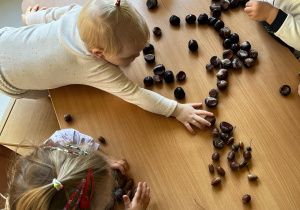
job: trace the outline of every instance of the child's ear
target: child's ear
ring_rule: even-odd
[[[92,52],[94,55],[95,56],[100,59],[105,59],[105,57],[103,53],[103,50],[102,49],[94,48],[93,47]]]

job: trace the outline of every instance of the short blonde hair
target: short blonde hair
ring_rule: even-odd
[[[13,210],[36,209],[61,209],[65,206],[80,182],[83,178],[87,178],[88,170],[91,167],[93,172],[94,188],[93,195],[89,209],[105,209],[113,204],[112,196],[114,181],[113,173],[109,165],[107,157],[96,152],[92,147],[79,145],[81,148],[89,152],[89,155],[81,154],[77,156],[73,154],[55,150],[53,151],[45,150],[42,148],[36,147],[33,153],[30,155],[22,157],[23,156],[16,157],[16,160],[10,172],[10,179],[8,195],[8,207]],[[60,191],[56,191],[51,181],[55,178],[62,183],[63,187]],[[77,199],[78,193],[75,199]]]
[[[124,42],[137,47],[144,46],[149,39],[150,33],[146,22],[137,10],[126,0],[121,0],[120,6],[115,6],[116,0],[91,0],[85,4],[79,15],[77,23],[80,36],[87,46],[90,51],[94,48],[98,48],[111,55],[117,55],[122,49]]]

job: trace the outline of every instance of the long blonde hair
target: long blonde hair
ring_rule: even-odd
[[[80,36],[90,50],[94,48],[101,48],[103,52],[112,55],[118,54],[122,49],[124,42],[128,43],[131,45],[139,47],[144,46],[149,39],[150,34],[149,29],[144,19],[136,9],[126,0],[122,0],[119,6],[115,6],[116,0],[91,0],[85,4],[79,15],[77,23]]]
[[[109,166],[107,157],[98,153],[92,148],[89,146],[80,145],[81,148],[89,152],[88,156],[82,153],[77,156],[76,155],[60,151],[47,151],[40,147],[36,147],[33,153],[27,156],[22,157],[22,156],[16,158],[9,174],[10,179],[8,195],[8,204],[10,209],[25,210],[48,209],[61,209],[65,206],[82,179],[87,177],[88,169],[91,168],[93,172],[94,186],[94,190],[89,209],[105,209],[112,204],[112,193],[114,181],[112,171]],[[63,187],[60,191],[56,191],[51,181],[55,178],[60,181]]]

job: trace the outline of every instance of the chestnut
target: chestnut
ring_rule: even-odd
[[[221,10],[216,9],[215,8],[212,12],[213,17],[219,18],[221,15]]]
[[[218,166],[217,169],[217,173],[222,176],[224,176],[226,174],[224,169],[222,167]]]
[[[247,41],[246,41],[242,43],[240,47],[241,47],[242,50],[249,51],[251,48],[251,44]]]
[[[224,121],[222,121],[219,126],[220,126],[220,129],[225,133],[229,133],[233,130],[233,126],[229,123]]]
[[[231,8],[235,8],[238,7],[239,3],[239,0],[230,0],[230,6]]]
[[[143,49],[143,53],[146,55],[149,54],[153,54],[154,52],[154,46],[152,44],[148,43],[148,45],[147,43]]]
[[[236,33],[232,33],[232,35],[231,33],[229,37],[232,41],[232,43],[237,43],[239,40],[239,35]]]
[[[255,62],[254,59],[250,58],[246,58],[244,61],[244,66],[248,68],[249,68],[253,66]]]
[[[174,93],[175,97],[180,100],[185,98],[185,94],[184,90],[180,87],[176,87],[178,88],[175,88]]]
[[[160,28],[158,27],[154,27],[152,31],[155,36],[161,36],[162,32]]]
[[[154,82],[157,83],[162,83],[163,79],[163,76],[161,75],[154,75],[153,78]]]
[[[231,44],[230,49],[235,53],[240,50],[240,45],[236,43],[232,43],[234,44]],[[232,42],[232,39],[231,40]]]
[[[214,67],[218,67],[221,63],[221,59],[218,57],[217,56],[213,56],[210,60],[210,62]]]
[[[199,15],[198,19],[197,19],[199,24],[206,24],[208,20],[208,15],[205,13],[203,13]]]
[[[217,82],[217,86],[219,90],[223,90],[227,89],[228,85],[227,81],[225,80],[221,80]]]
[[[215,128],[212,129],[212,136],[215,137],[219,137],[219,129],[215,127]]]
[[[130,190],[132,187],[134,183],[134,180],[131,178],[127,180],[125,186],[123,187],[127,190]]]
[[[237,171],[239,168],[239,164],[238,163],[233,161],[233,162],[230,163],[230,168],[235,171]]]
[[[193,50],[193,52],[198,50],[198,44],[196,40],[190,40],[188,43],[188,47],[192,52]]]
[[[226,80],[228,77],[228,70],[226,69],[220,69],[216,75],[216,77],[220,80]]]
[[[208,64],[206,64],[206,69],[208,72],[212,72],[214,68],[214,66],[210,63]]]
[[[149,9],[153,9],[156,8],[158,3],[157,0],[147,0],[146,5]]]
[[[235,156],[235,152],[234,151],[230,151],[227,156],[227,159],[230,161],[234,160]]]
[[[240,49],[241,50],[237,51],[237,57],[241,59],[242,60],[246,59],[248,56],[248,52],[244,50]]]
[[[214,173],[214,166],[211,164],[208,165],[208,166],[210,173]]]
[[[239,147],[239,145],[235,143],[233,143],[232,146],[232,150],[234,151],[238,151]]]
[[[205,104],[209,107],[213,108],[213,107],[217,106],[218,102],[219,101],[215,98],[211,97],[207,97],[205,100]]]
[[[290,86],[288,85],[284,85],[280,87],[279,92],[282,94],[280,95],[286,96],[290,94],[291,90]]]
[[[212,124],[210,125],[213,126],[215,124],[216,120],[217,119],[213,116],[206,116],[204,119]]]
[[[230,2],[228,1],[230,0],[222,0],[220,1],[221,9],[225,11],[229,9]]]
[[[68,122],[72,121],[72,118],[70,114],[66,114],[64,115],[64,119],[67,123]]]
[[[214,25],[214,29],[217,31],[218,31],[222,28],[224,27],[224,22],[221,20],[217,20]]]
[[[150,76],[148,76],[144,78],[144,85],[147,86],[152,86],[154,83],[154,81],[152,77]]]
[[[246,149],[247,151],[251,151],[252,150],[251,146],[247,146]]]
[[[212,16],[213,17],[208,18],[207,23],[209,24],[207,25],[213,26],[214,26],[214,25],[218,20],[218,19]]]
[[[179,26],[180,24],[180,18],[177,16],[176,15],[172,15],[169,20],[170,24],[174,26]]]
[[[232,67],[232,63],[231,60],[227,59],[223,59],[222,61],[221,59],[221,66],[222,68],[227,69]]]
[[[217,98],[218,94],[218,90],[216,89],[211,89],[209,92],[209,96],[215,98]]]
[[[226,38],[223,42],[223,46],[225,49],[229,49],[231,47],[232,43],[230,38]]]
[[[239,163],[239,167],[242,168],[246,166],[248,166],[248,162],[247,162],[244,160]]]
[[[214,152],[216,153],[213,153],[212,158],[213,161],[218,161],[220,157],[220,154],[218,152]]]
[[[104,144],[106,143],[106,141],[104,137],[100,136],[98,137],[98,141]]]
[[[218,149],[222,149],[223,148],[225,143],[224,142],[224,141],[219,138],[215,138],[213,141],[213,143],[214,147]]]
[[[196,16],[194,14],[190,14],[186,16],[185,20],[188,24],[192,24],[195,23],[196,19]]]
[[[169,70],[170,71],[165,71],[164,75],[164,79],[166,83],[170,83],[174,81],[174,76],[173,72]]]
[[[117,202],[123,202],[123,195],[127,194],[124,192],[126,191],[121,188],[120,188],[118,189],[114,192],[114,198],[115,198]]]
[[[163,64],[160,64],[156,65],[153,69],[153,73],[156,75],[164,75],[165,71],[165,66]]]
[[[177,80],[180,81],[184,81],[186,78],[186,73],[183,71],[179,71],[176,75]]]
[[[251,152],[246,150],[246,151],[243,152],[243,156],[245,160],[248,160],[252,158],[252,156]]]
[[[221,132],[220,135],[220,137],[226,144],[229,138],[230,138],[230,134],[228,133]]]
[[[246,204],[250,202],[251,200],[251,196],[247,194],[243,196],[242,199],[243,203]]]
[[[241,141],[239,141],[239,146],[242,150],[244,147],[244,143]]]
[[[236,70],[238,70],[242,68],[242,62],[239,58],[235,58],[234,60],[233,58],[232,64],[232,68]]]
[[[225,38],[229,37],[229,36],[231,32],[231,31],[228,27],[224,26],[224,27],[220,29],[219,34],[219,35],[221,38]]]
[[[258,176],[256,175],[249,174],[248,176],[248,180],[251,181],[256,181],[258,178]]]
[[[217,178],[213,178],[212,182],[211,180],[211,185],[216,186],[217,185],[221,182],[221,178],[219,177],[215,177]]]
[[[234,54],[233,50],[229,49],[227,49],[223,51],[222,55],[223,59],[227,59],[231,60],[232,59]]]
[[[258,56],[258,52],[256,50],[252,49],[250,51],[249,49],[248,55],[249,53],[249,57],[255,60],[256,60]]]
[[[152,54],[147,54],[144,58],[147,63],[151,63],[155,61],[155,56]]]
[[[216,10],[220,10],[221,12],[221,5],[219,4],[211,4],[210,7],[211,12],[212,11]]]
[[[234,137],[230,137],[227,141],[226,144],[228,145],[233,144],[234,141]]]

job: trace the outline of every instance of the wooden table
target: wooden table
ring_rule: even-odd
[[[300,205],[299,195],[300,191],[299,171],[300,131],[300,98],[297,94],[299,79],[300,64],[287,49],[275,41],[258,22],[250,21],[241,7],[223,12],[221,18],[230,29],[240,35],[240,43],[247,40],[259,53],[259,57],[254,67],[237,71],[229,70],[228,90],[219,93],[219,105],[215,108],[209,108],[204,105],[203,109],[212,111],[217,119],[217,126],[223,120],[235,125],[234,136],[237,142],[242,140],[247,147],[252,139],[252,158],[249,168],[251,173],[259,176],[258,181],[249,182],[247,178],[248,172],[246,168],[236,171],[231,171],[226,156],[231,149],[228,145],[220,151],[213,147],[210,129],[205,133],[196,128],[197,134],[192,136],[175,118],[168,118],[147,112],[108,93],[86,86],[67,86],[50,91],[52,100],[61,129],[74,128],[95,138],[101,135],[107,139],[107,144],[101,148],[108,154],[126,158],[131,166],[128,176],[133,177],[135,181],[147,181],[151,189],[151,200],[149,209],[180,210],[202,209],[195,200],[205,209],[298,209]],[[155,47],[156,64],[148,65],[142,55],[127,68],[123,68],[126,75],[142,87],[144,77],[153,75],[152,69],[157,64],[164,64],[168,70],[172,70],[175,74],[181,70],[187,72],[187,79],[182,84],[176,81],[171,84],[165,83],[148,88],[168,98],[174,99],[173,91],[178,86],[184,87],[186,98],[180,103],[203,102],[211,88],[216,88],[216,70],[212,73],[206,72],[205,66],[213,55],[221,57],[223,51],[222,40],[213,28],[207,25],[186,25],[184,16],[191,14],[199,15],[204,12],[211,15],[209,8],[211,1],[177,0],[160,0],[158,8],[148,11],[144,1],[131,1],[147,21],[150,30],[159,25],[163,32],[162,38],[154,37],[152,33],[150,41]],[[213,162],[214,166],[222,166],[226,172],[219,186],[211,186],[211,179],[219,175],[209,173],[207,164],[212,163],[211,155],[217,151],[221,156],[220,162]],[[190,39],[198,40],[199,52],[193,53],[188,50],[187,44]],[[291,85],[292,91],[287,98],[279,94],[279,87],[285,84]],[[169,17],[174,14],[181,18],[180,28],[169,25]],[[244,194],[249,194],[253,197],[249,204],[243,204],[241,199]],[[67,124],[62,117],[69,112],[75,120]],[[238,151],[236,159],[239,163],[242,159],[242,153]]]

